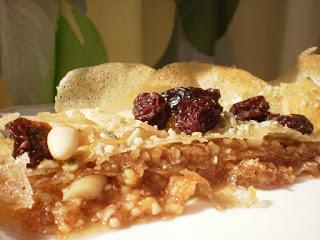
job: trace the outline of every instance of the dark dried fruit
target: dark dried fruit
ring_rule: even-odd
[[[249,98],[243,101],[233,104],[231,108],[230,107],[230,112],[235,115],[238,120],[243,120],[241,121],[250,120],[254,120],[260,122],[265,120],[269,113],[269,109],[270,107],[264,96],[254,96],[256,97]]]
[[[12,155],[16,158],[18,156],[26,152],[27,152],[30,158],[30,163],[27,164],[27,167],[31,168],[35,168],[43,159],[53,159],[49,151],[47,143],[47,136],[50,130],[51,130],[51,126],[45,123],[34,121],[29,120],[25,118],[18,118],[12,122],[8,123],[5,127],[9,137],[14,140],[14,147]]]
[[[160,129],[164,129],[166,126],[166,124],[171,115],[169,106],[168,105],[164,98],[159,94],[154,92],[150,93],[141,93],[135,98],[134,103],[133,113],[135,117],[135,119],[140,120],[146,122],[151,125],[157,125],[159,130]]]
[[[190,134],[194,132],[201,132],[203,133],[211,129],[216,125],[220,118],[221,113],[223,108],[219,104],[212,100],[204,98],[200,98],[196,99],[188,99],[183,101],[178,105],[175,117],[176,121],[176,125],[181,131],[187,133],[185,134]]]
[[[222,108],[218,101],[220,97],[220,91],[217,89],[209,89],[205,90],[200,88],[191,87],[187,88],[182,87],[174,88],[160,94],[156,93],[142,93],[137,96],[134,102],[134,106],[133,113],[136,119],[143,121],[147,121],[150,125],[158,125],[159,130],[174,124],[181,130],[189,134],[195,131],[205,132],[213,127],[221,116]]]
[[[303,134],[311,134],[313,131],[313,125],[304,115],[296,114],[287,115],[273,114],[269,114],[267,118],[267,120],[274,120],[281,124],[281,125],[286,126],[302,133]]]
[[[196,98],[207,98],[212,100],[217,103],[218,103],[219,98],[221,97],[220,92],[218,89],[214,89],[210,88],[206,90],[205,90],[201,88],[190,87],[186,88],[182,87],[176,87],[178,88],[173,88],[167,91],[162,93],[161,95],[165,98],[169,105],[172,110],[176,110],[177,107],[180,102],[184,100]]]

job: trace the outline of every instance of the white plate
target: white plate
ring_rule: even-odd
[[[197,207],[189,208],[184,215],[175,218],[171,220],[161,221],[145,224],[136,225],[126,229],[100,234],[93,236],[88,236],[82,239],[102,240],[106,239],[111,240],[137,239],[142,240],[160,240],[173,239],[196,240],[228,239],[247,240],[254,240],[258,239],[263,240],[282,240],[286,239],[295,240],[301,239],[312,240],[320,240],[320,179],[310,179],[282,189],[267,191],[258,191],[258,196],[261,201],[270,201],[271,205],[263,208],[235,209],[229,209],[223,212],[219,212],[205,204],[197,204]],[[3,233],[1,235],[6,240],[14,240],[8,233]]]

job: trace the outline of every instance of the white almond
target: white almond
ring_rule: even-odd
[[[77,130],[75,128],[67,126],[57,126],[59,127],[54,127],[49,133],[47,138],[47,142],[49,150],[54,159],[59,160],[66,160],[70,158],[76,151],[78,147],[79,143],[79,134]]]
[[[80,199],[89,200],[97,198],[103,192],[104,188],[104,187],[107,183],[107,179],[106,176],[98,175],[89,175],[76,180],[71,183],[68,187],[63,190],[63,200],[76,199]]]

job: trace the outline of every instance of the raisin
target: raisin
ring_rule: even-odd
[[[47,143],[47,136],[50,130],[51,130],[51,126],[45,123],[34,121],[29,120],[25,118],[19,118],[9,123],[5,126],[8,136],[14,140],[14,147],[12,155],[16,158],[18,156],[26,152],[28,153],[31,162],[26,165],[30,168],[34,168],[44,159],[52,159]]]
[[[238,120],[243,120],[241,121],[250,120],[254,120],[260,122],[266,120],[267,117],[269,113],[269,109],[270,107],[264,96],[254,96],[256,97],[249,98],[243,101],[233,104],[231,108],[230,107],[230,112],[235,115]]]
[[[166,126],[166,124],[171,115],[169,106],[168,105],[164,98],[159,94],[154,92],[150,93],[141,93],[135,98],[134,103],[133,113],[135,117],[135,119],[140,120],[146,122],[151,125],[157,125],[159,130],[160,129],[164,129]]]
[[[223,109],[221,105],[212,100],[205,98],[195,98],[193,99],[188,99],[183,101],[178,105],[175,117],[176,122],[176,126],[183,132],[187,134],[191,134],[193,132],[201,132],[203,133],[211,129],[216,125],[220,118],[220,115]]]
[[[210,88],[206,90],[200,88],[190,87],[186,88],[182,87],[176,87],[178,88],[173,88],[165,92],[161,93],[161,95],[165,98],[169,105],[174,112],[177,108],[178,104],[182,101],[187,99],[200,98],[207,98],[212,100],[216,102],[217,103],[220,97],[221,97],[220,92],[218,89],[214,89]]]
[[[309,121],[310,120],[303,115],[297,114],[286,115],[274,114],[269,114],[267,118],[267,120],[274,120],[281,124],[282,125],[300,132],[303,134],[311,134],[313,131],[313,124]]]

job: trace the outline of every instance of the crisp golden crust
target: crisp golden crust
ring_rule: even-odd
[[[225,67],[195,62],[177,63],[170,64],[157,71],[143,65],[135,64],[129,64],[109,63],[89,68],[74,70],[67,74],[58,87],[58,94],[56,98],[56,111],[63,111],[74,108],[78,108],[99,107],[110,113],[115,113],[121,111],[131,111],[134,98],[138,93],[155,91],[160,92],[178,86],[190,87],[191,86],[205,88],[219,88],[222,96],[220,101],[225,111],[228,111],[231,105],[236,102],[258,95],[264,95],[269,102],[271,107],[270,111],[285,114],[302,114],[307,116],[315,126],[316,132],[320,127],[320,117],[319,98],[320,88],[318,84],[320,81],[320,56],[312,52],[316,49],[309,49],[301,54],[291,68],[276,81],[273,81],[269,84],[261,79],[243,70],[232,67]],[[71,90],[76,86],[77,91]],[[287,83],[280,83],[280,80]]]
[[[110,112],[116,112],[120,109],[124,109],[131,104],[131,100],[139,93],[143,90],[148,83],[150,76],[155,70],[142,64],[107,63],[93,67],[77,69],[69,72],[61,81],[57,89],[58,93],[55,99],[56,103],[55,107],[57,111],[67,110],[73,108],[80,108],[85,107],[90,108],[101,107],[106,109]]]
[[[320,87],[313,81],[308,78],[301,78],[294,83],[286,84],[280,84],[281,108],[281,113],[285,114],[294,113],[303,114],[313,123],[315,131],[319,133],[320,125]]]
[[[200,87],[205,89],[210,88],[219,88],[222,96],[220,101],[225,110],[228,110],[233,103],[243,100],[243,99],[257,95],[267,84],[257,77],[243,70],[232,67],[225,67],[195,62],[189,62],[185,63],[173,63],[157,71],[153,76],[156,84],[160,83],[164,85],[164,90],[178,86],[190,87],[188,86]],[[151,91],[153,86],[149,86]]]
[[[317,47],[313,47],[308,49],[304,51],[298,56],[285,73],[282,74],[279,78],[272,82],[272,83],[276,84],[283,83],[288,83],[298,81],[299,79],[310,78],[315,82],[320,83],[320,71],[319,73],[320,65],[320,55],[316,54]]]
[[[154,91],[161,92],[177,86],[209,88],[220,88],[222,95],[222,103],[225,107],[229,107],[233,103],[242,99],[253,96],[262,90],[267,84],[260,79],[243,70],[231,67],[225,67],[195,62],[188,62],[184,63],[176,63],[170,64],[157,71],[140,64],[131,65],[131,64],[108,63],[98,66],[74,70],[68,73],[61,82],[58,88],[58,92],[55,105],[56,111],[64,111],[74,108],[84,108],[97,107],[102,108],[106,111],[113,113],[132,109],[133,100],[136,95],[141,92]],[[92,88],[88,87],[89,82]],[[109,75],[112,77],[104,77]],[[76,91],[71,89],[78,89]]]

